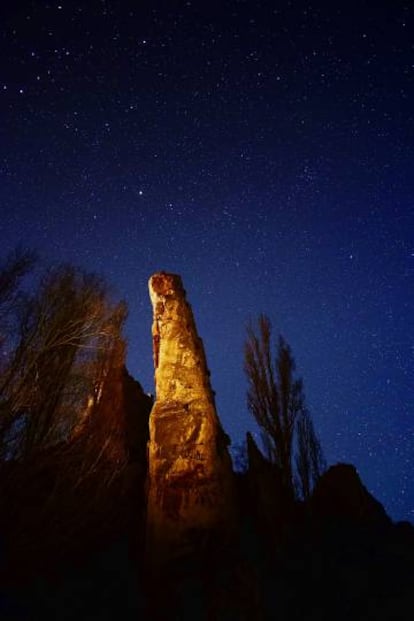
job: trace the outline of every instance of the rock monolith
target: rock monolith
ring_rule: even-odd
[[[217,415],[202,341],[198,336],[191,308],[187,301],[181,278],[177,275],[160,272],[150,277],[149,288],[153,311],[153,323],[152,327],[156,398],[150,417],[149,462],[147,513],[147,554],[150,564],[156,567],[191,553],[212,541],[217,542],[231,530],[233,477],[230,457],[227,449],[228,439],[223,430]]]

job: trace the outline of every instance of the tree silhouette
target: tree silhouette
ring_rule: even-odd
[[[13,329],[2,352],[3,365],[0,371],[0,496],[8,501],[0,509],[0,523],[17,563],[21,554],[35,565],[44,558],[60,556],[62,550],[69,555],[73,548],[98,545],[127,532],[132,504],[138,502],[134,520],[143,520],[144,486],[146,467],[147,424],[150,406],[149,400],[125,370],[126,344],[122,334],[126,313],[125,303],[114,301],[106,283],[102,278],[69,265],[58,265],[48,270],[41,279],[30,279],[28,287],[21,287],[24,269],[11,271],[12,262],[8,260],[0,274],[0,283],[5,282],[2,308],[7,309],[6,315]],[[132,429],[138,433],[130,438]]]
[[[16,346],[9,356],[0,378],[0,397],[1,405],[0,436],[3,456],[12,449],[14,456],[25,457],[36,448],[49,445],[66,438],[78,421],[82,413],[98,399],[103,378],[107,372],[112,350],[121,337],[122,326],[126,316],[126,309],[122,303],[117,305],[111,303],[105,283],[97,276],[66,265],[61,265],[49,271],[34,294],[26,297],[18,315],[17,325]]]
[[[24,278],[32,269],[36,261],[36,256],[34,252],[19,247],[9,254],[0,266],[0,351],[5,355],[4,349],[11,347],[10,340],[12,340],[14,335],[13,331],[15,327],[14,321],[21,296],[20,291],[20,287]]]
[[[326,461],[323,454],[320,442],[315,432],[312,420],[308,411],[304,410],[297,422],[297,451],[295,456],[296,470],[296,488],[300,496],[306,500],[310,497],[311,492],[315,484],[326,469]]]
[[[279,467],[284,485],[294,496],[298,481],[301,495],[308,494],[309,488],[323,469],[322,451],[313,428],[309,414],[306,409],[302,380],[295,375],[296,364],[289,346],[282,336],[279,336],[275,359],[273,355],[272,328],[268,316],[260,315],[256,326],[248,325],[244,356],[244,367],[248,382],[247,399],[248,408],[264,433],[264,440],[270,460]],[[294,465],[298,470],[298,475],[294,471]]]
[[[231,446],[231,454],[234,468],[235,472],[240,473],[246,473],[248,469],[248,461],[247,446],[246,441],[242,441]]]

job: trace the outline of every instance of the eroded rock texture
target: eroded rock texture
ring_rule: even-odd
[[[156,398],[150,417],[148,512],[147,517],[147,546],[149,560],[154,566],[181,556],[212,539],[216,540],[229,529],[232,511],[232,490],[233,478],[230,458],[227,449],[227,440],[217,416],[202,342],[197,333],[191,308],[187,302],[180,276],[158,272],[150,278],[149,287],[153,310],[153,333]]]

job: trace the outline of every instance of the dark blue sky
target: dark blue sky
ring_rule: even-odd
[[[411,2],[370,3],[365,1],[334,3],[224,1],[220,2],[40,2],[18,2],[0,10],[0,230],[3,254],[20,242],[39,250],[46,261],[68,260],[104,274],[129,304],[129,369],[152,392],[151,313],[146,284],[150,274],[161,269],[181,274],[204,341],[221,419],[236,443],[253,424],[246,410],[242,355],[246,322],[261,312],[267,313],[292,346],[309,404],[329,462],[354,462],[363,480],[394,519],[414,519],[413,305],[414,91],[414,8]]]

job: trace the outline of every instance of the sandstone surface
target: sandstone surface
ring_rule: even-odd
[[[148,284],[153,308],[153,325],[152,329],[155,376],[156,398],[150,417],[149,466],[147,515],[147,550],[150,563],[157,565],[185,555],[204,543],[225,535],[231,527],[233,473],[227,447],[228,441],[217,415],[202,341],[198,336],[191,308],[187,302],[180,276],[161,272],[152,276]]]

